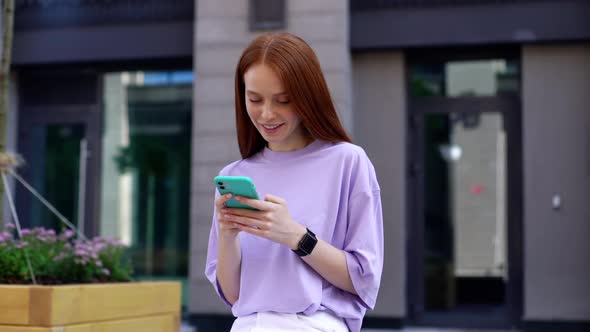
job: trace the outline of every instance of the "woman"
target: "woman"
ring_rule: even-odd
[[[222,300],[230,306],[236,319],[231,331],[359,331],[365,311],[374,307],[381,277],[383,257],[383,236],[380,191],[373,166],[362,148],[352,144],[339,121],[317,58],[311,48],[301,39],[289,33],[273,33],[259,36],[245,49],[238,63],[235,78],[235,95],[238,143],[243,158],[223,168],[220,175],[240,175],[252,178],[263,201],[236,197],[242,203],[255,207],[259,211],[226,208],[224,204],[232,197],[216,195],[214,216],[209,242],[206,273]]]

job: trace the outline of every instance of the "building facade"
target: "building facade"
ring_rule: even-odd
[[[123,1],[16,1],[12,77],[8,133],[9,149],[21,153],[27,163],[18,172],[66,217],[89,236],[115,236],[129,244],[137,279],[179,279],[187,285],[190,218],[191,137],[193,81],[192,63],[194,26],[194,1],[177,1],[145,2]],[[59,221],[22,186],[15,183],[17,212],[25,226],[61,227]],[[188,297],[185,285],[184,303]]]
[[[366,315],[365,327],[396,327],[404,325],[519,328],[529,331],[574,331],[590,329],[590,243],[587,239],[590,232],[590,111],[590,3],[581,0],[427,1],[287,0],[283,1],[181,0],[143,3],[122,0],[89,2],[21,1],[17,7],[9,143],[28,160],[21,173],[39,188],[89,234],[116,236],[130,244],[140,278],[178,278],[185,283],[185,314],[202,331],[226,330],[232,318],[203,275],[212,212],[213,178],[224,165],[239,158],[234,126],[233,74],[240,52],[255,35],[266,30],[287,30],[304,38],[316,51],[344,126],[374,162],[382,191],[385,237],[385,265],[377,307]],[[21,189],[16,192],[22,218],[29,225],[54,225],[52,218]]]

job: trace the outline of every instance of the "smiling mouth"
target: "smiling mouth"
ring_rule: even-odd
[[[263,128],[267,130],[274,130],[278,128],[284,124],[278,124],[276,125],[262,125]]]

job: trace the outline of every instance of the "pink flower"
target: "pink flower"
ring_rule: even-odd
[[[102,273],[105,275],[109,276],[111,274],[109,270],[105,268],[106,269],[102,269]]]
[[[21,232],[22,236],[24,236],[32,234],[32,231],[29,229],[22,229]]]
[[[56,241],[55,236],[47,235],[48,234],[42,235],[44,234],[40,234],[36,236],[37,240],[44,242],[47,242],[52,243]]]
[[[20,242],[15,245],[16,248],[21,249],[27,246],[28,244],[28,242],[24,241]]]
[[[83,265],[87,265],[89,263],[87,259],[81,258],[83,259],[78,259],[78,258],[74,260],[76,264]]]
[[[112,246],[117,247],[126,247],[126,244],[121,241],[117,239],[107,239],[107,243]]]
[[[11,223],[8,223],[4,226],[8,229],[14,229],[16,228],[15,224]]]
[[[96,261],[95,264],[97,267],[102,267],[103,265],[101,261]]]
[[[71,238],[72,236],[73,238],[74,233],[75,232],[71,230],[67,230],[63,232],[64,237],[67,239]]]

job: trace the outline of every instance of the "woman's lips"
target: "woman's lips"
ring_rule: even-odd
[[[268,134],[274,134],[279,131],[279,129],[285,124],[280,124],[276,125],[261,125],[261,128],[262,126],[264,132]]]

